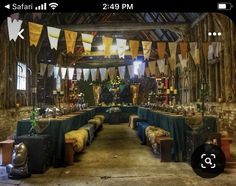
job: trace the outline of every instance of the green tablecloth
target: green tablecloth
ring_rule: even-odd
[[[166,130],[170,132],[171,136],[174,140],[174,152],[175,160],[178,161],[182,161],[185,159],[186,153],[186,132],[191,128],[186,124],[186,120],[184,116],[179,115],[174,115],[163,113],[164,112],[153,111],[147,108],[144,108],[140,107],[137,112],[140,118],[147,120],[147,121],[150,125],[154,125]],[[216,127],[216,118],[210,117],[205,117],[207,118],[207,122],[213,124],[211,125]],[[200,129],[203,126],[199,126]]]
[[[45,119],[44,120],[38,122],[47,124],[47,127],[43,130],[41,134],[49,134],[51,137],[52,143],[51,141],[52,146],[53,162],[52,162],[54,167],[65,166],[65,155],[64,157],[65,141],[64,134],[72,130],[78,129],[79,128],[85,124],[86,124],[89,119],[95,115],[95,109],[92,109],[87,111],[75,113],[71,115],[67,116],[67,115],[53,119],[52,117],[51,120]],[[26,134],[27,134],[31,127],[30,121],[28,120],[22,120],[17,123],[17,125],[16,136],[20,136]]]

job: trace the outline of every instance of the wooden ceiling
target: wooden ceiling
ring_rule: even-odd
[[[103,35],[110,36],[114,38],[135,39],[142,41],[168,41],[173,42],[182,40],[183,36],[189,29],[196,19],[202,15],[199,13],[159,13],[154,12],[152,13],[58,13],[48,14],[50,13],[21,14],[22,19],[40,23],[49,26],[80,32],[94,34],[95,36],[92,46],[96,46],[101,45],[101,38]],[[59,41],[58,50],[72,63],[79,66],[89,64],[93,64],[96,66],[102,61],[110,61],[104,59],[102,53],[98,51],[96,51],[88,56],[83,54],[83,47],[81,41],[81,37],[77,39],[75,54],[66,54],[66,51],[64,35],[62,34]],[[49,44],[47,40],[45,40],[42,48],[48,48]],[[151,52],[151,59],[156,59],[155,52]],[[48,56],[49,59],[51,54],[45,55],[46,49],[41,52],[43,56]],[[129,57],[123,61],[129,62]],[[115,59],[112,59],[111,63],[114,63]],[[152,51],[156,50],[154,45]],[[117,63],[119,60],[117,56]]]

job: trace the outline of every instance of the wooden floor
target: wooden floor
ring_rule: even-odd
[[[134,130],[128,128],[127,124],[123,124],[119,125],[104,125],[104,129],[98,133],[93,143],[79,156],[78,161],[73,166],[69,166],[65,168],[51,168],[43,174],[33,174],[30,178],[19,180],[9,180],[5,171],[5,167],[0,167],[0,185],[49,185],[105,185],[109,186],[118,185],[139,186],[152,185],[175,186],[185,186],[194,185],[198,186],[207,185],[212,185],[223,186],[221,185],[235,186],[236,180],[236,161],[230,162],[227,167],[224,173],[213,179],[203,179],[196,175],[188,164],[183,162],[179,163],[174,162],[168,163],[161,163],[159,159],[155,157],[148,146],[141,145],[139,140]],[[234,156],[236,153],[235,148],[233,148]]]

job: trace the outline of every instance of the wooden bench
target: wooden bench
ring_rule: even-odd
[[[9,140],[1,141],[0,143],[2,146],[2,165],[6,165],[10,163],[11,163],[12,159],[13,148],[14,140],[8,139]]]
[[[230,149],[230,145],[232,142],[232,138],[226,137],[222,137],[221,140],[221,148],[225,155],[226,161],[229,161],[230,159],[230,153],[231,155]]]
[[[68,138],[65,142],[65,156],[66,164],[69,165],[73,165],[74,161],[74,153],[73,146],[75,142],[75,140],[69,139]]]
[[[173,146],[173,138],[164,136],[165,137],[156,137],[156,143],[160,145],[160,158],[161,162],[170,162],[172,161],[172,157],[171,150]]]

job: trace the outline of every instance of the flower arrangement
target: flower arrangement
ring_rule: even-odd
[[[121,84],[121,80],[119,76],[117,76],[112,80],[111,81],[111,85],[115,86],[119,86]]]

